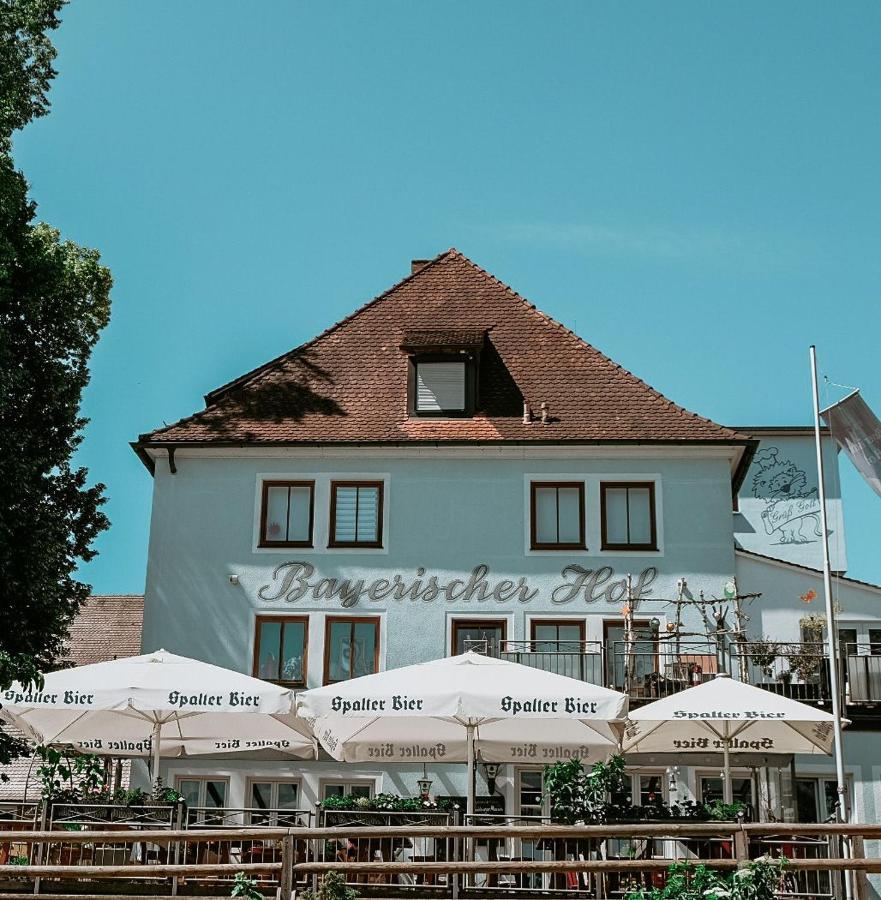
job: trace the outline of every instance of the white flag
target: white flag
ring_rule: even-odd
[[[821,415],[829,426],[835,441],[848,455],[860,473],[877,494],[881,497],[881,423],[860,395],[857,389],[842,400],[821,411]]]

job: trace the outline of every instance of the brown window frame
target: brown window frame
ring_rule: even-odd
[[[574,625],[579,628],[580,636],[577,641],[583,646],[586,642],[586,622],[584,619],[572,618],[534,618],[530,620],[530,646],[543,640],[536,637],[535,630],[537,626],[570,626]],[[559,637],[557,640],[559,644]]]
[[[312,548],[314,539],[315,480],[266,480],[262,482],[260,520],[260,527],[258,543],[258,548]],[[310,493],[309,516],[309,536],[307,541],[274,541],[266,538],[266,523],[268,506],[267,502],[269,489],[274,487],[301,488],[309,488]]]
[[[335,480],[330,482],[330,516],[328,548],[353,548],[382,549],[384,533],[384,480]],[[348,488],[361,488],[372,487],[378,488],[377,523],[377,539],[372,541],[339,541],[336,537],[336,515],[337,491],[339,487]]]
[[[539,550],[563,551],[572,550],[582,551],[587,549],[585,529],[585,485],[583,481],[530,481],[530,549],[534,551]],[[579,493],[579,538],[578,542],[550,543],[537,542],[536,494],[538,489],[555,488],[577,489]],[[559,503],[556,507],[559,511]]]
[[[658,551],[656,498],[655,481],[606,481],[600,483],[601,550],[618,551]],[[650,524],[651,538],[648,544],[625,543],[611,543],[607,540],[606,493],[608,489],[623,489],[648,489],[650,504]]]
[[[252,671],[253,676],[277,684],[288,687],[306,687],[308,672],[309,616],[257,615],[255,619],[255,632]],[[301,622],[304,626],[303,662],[302,666],[303,678],[299,680],[292,680],[264,678],[259,673],[259,667],[261,636],[261,624],[275,622],[283,624]],[[282,643],[284,631],[282,627],[281,635]]]
[[[474,416],[477,404],[477,377],[479,357],[475,352],[457,352],[443,353],[416,353],[409,356],[407,381],[408,395],[408,416],[414,418],[470,418]],[[464,410],[418,410],[417,405],[417,371],[419,363],[465,363],[464,382]]]
[[[501,635],[500,642],[507,641],[507,619],[502,617],[498,618],[459,618],[453,617],[451,621],[452,626],[451,633],[451,655],[458,655],[457,647],[458,643],[457,639],[459,627],[473,627],[490,626],[495,627],[501,624]]]
[[[325,624],[323,656],[322,685],[342,683],[356,676],[350,674],[348,679],[334,680],[329,680],[329,671],[331,642],[330,637],[333,623],[347,622],[352,626],[357,623],[373,623],[375,632],[373,673],[379,672],[381,633],[381,618],[377,616],[326,616]]]

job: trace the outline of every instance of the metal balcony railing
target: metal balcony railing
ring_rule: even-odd
[[[605,680],[604,671],[604,661],[602,643],[598,641],[505,640],[501,642],[497,655],[503,659],[549,672],[566,676],[594,684],[603,684]]]

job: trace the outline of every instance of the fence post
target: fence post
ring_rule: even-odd
[[[450,883],[452,900],[458,900],[459,894],[459,874],[454,872],[450,876]],[[451,855],[454,862],[459,860],[460,856],[460,838],[455,834],[451,839],[452,843],[452,851]],[[453,823],[457,828],[461,823],[460,811],[458,805],[453,809]]]
[[[853,878],[854,888],[854,892],[856,900],[863,900],[867,895],[868,884],[867,877],[867,873],[863,870],[855,870],[851,873]],[[864,838],[862,835],[852,835],[850,841],[851,859],[866,859],[865,851]]]
[[[748,836],[743,827],[742,820],[738,825],[737,829],[734,833],[734,854],[737,864],[738,869],[744,868],[749,862]]]
[[[280,900],[290,900],[293,892],[294,840],[293,834],[289,831],[282,840],[282,857],[281,861],[282,865],[280,876],[279,890]]]
[[[170,817],[172,829],[176,832],[182,830],[183,826],[183,811],[184,807],[182,801],[179,801],[170,813]],[[174,864],[179,864],[181,847],[180,842],[176,840],[173,845],[172,854],[172,859]],[[172,877],[171,892],[172,896],[178,895],[179,881],[179,876],[176,875]]]
[[[41,832],[45,832],[47,827],[48,801],[42,800],[40,804],[40,822],[39,827]],[[43,861],[44,848],[48,849],[42,841],[36,845],[35,862],[39,866]],[[40,876],[35,876],[33,892],[36,895],[40,893],[41,881]]]
[[[322,838],[313,840],[313,858],[315,862],[323,861],[325,842]],[[326,823],[326,817],[320,801],[316,803],[316,812],[314,820],[317,828],[322,828]],[[319,878],[318,871],[312,873],[311,877],[312,889],[313,895],[317,895]]]

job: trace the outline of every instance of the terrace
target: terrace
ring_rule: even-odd
[[[619,690],[627,694],[632,707],[671,695],[709,679],[722,672],[782,696],[802,702],[824,704],[831,700],[829,661],[825,642],[785,642],[775,645],[773,654],[765,642],[735,642],[726,638],[722,640],[681,638],[665,635],[650,637],[641,634],[630,643],[624,640],[598,641],[511,640],[474,642],[468,648],[507,660]],[[844,704],[858,716],[871,716],[881,702],[881,644],[843,644],[839,665]]]

